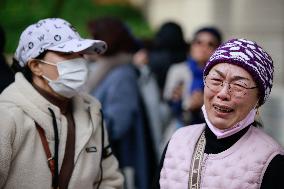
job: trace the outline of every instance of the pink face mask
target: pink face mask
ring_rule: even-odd
[[[237,123],[233,126],[227,129],[222,130],[217,128],[209,121],[206,110],[205,111],[205,107],[203,104],[202,109],[204,116],[206,122],[211,131],[217,136],[217,139],[220,139],[225,138],[234,134],[238,132],[248,126],[252,123],[254,122],[255,117],[257,110],[255,108],[251,110],[245,118],[241,121]]]

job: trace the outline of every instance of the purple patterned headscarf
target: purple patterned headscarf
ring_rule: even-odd
[[[213,54],[210,58],[206,65],[204,69],[203,75],[206,76],[209,72],[211,68],[215,65],[219,63],[228,63],[233,64],[239,66],[243,68],[250,73],[257,85],[260,93],[260,97],[259,106],[261,106],[267,99],[271,91],[272,86],[273,82],[273,71],[274,73],[273,61],[269,54],[266,52],[255,42],[245,39],[231,39],[220,46]]]

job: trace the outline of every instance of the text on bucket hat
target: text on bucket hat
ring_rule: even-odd
[[[39,21],[36,23],[29,26],[22,32],[17,49],[15,55],[15,59],[18,60],[21,66],[25,66],[28,60],[36,57],[46,50],[50,50],[58,52],[63,52],[70,53],[83,51],[85,53],[96,53],[101,54],[105,52],[107,48],[106,42],[100,40],[84,39],[80,37],[80,36],[73,26],[68,22],[62,19],[58,18],[48,18]]]
[[[260,107],[267,99],[271,91],[272,86],[273,82],[273,71],[274,73],[273,61],[269,54],[262,49],[256,42],[245,39],[231,39],[220,46],[213,54],[208,61],[204,69],[203,75],[206,76],[209,72],[211,68],[215,65],[219,63],[228,63],[236,65],[241,67],[245,69],[249,73],[250,73],[256,83],[259,90],[260,97],[259,104]]]

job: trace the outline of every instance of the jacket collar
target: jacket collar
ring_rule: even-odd
[[[61,123],[62,119],[62,116],[58,107],[54,105],[42,96],[25,78],[22,73],[17,73],[15,76],[15,82],[10,85],[1,95],[1,100],[2,102],[14,104],[20,108],[26,114],[27,114],[41,126],[45,131],[47,138],[54,141],[54,137],[52,125],[52,117],[48,109],[49,107],[54,111],[57,123]],[[76,140],[83,141],[86,134],[87,136],[91,135],[92,131],[91,129],[96,129],[97,126],[96,121],[100,115],[100,104],[98,101],[86,94],[82,94],[81,96],[77,96],[72,99],[74,114],[74,119],[76,127],[76,133]],[[86,121],[91,118],[93,122],[93,128],[90,128],[91,124]],[[58,127],[59,136],[62,128]],[[79,129],[83,127],[87,127],[87,129]]]

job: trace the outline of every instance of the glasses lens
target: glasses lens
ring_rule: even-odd
[[[237,84],[229,83],[226,82],[221,79],[220,79],[216,77],[208,76],[204,79],[205,83],[205,84],[212,92],[217,93],[221,91],[225,86],[224,86],[224,82],[228,84],[228,91],[231,95],[236,97],[238,98],[242,97],[246,94],[247,90],[247,89],[242,86]]]
[[[205,84],[208,88],[214,92],[218,92],[222,89],[222,85],[223,83],[221,79],[220,81],[220,79],[209,76],[208,75],[205,79]]]

